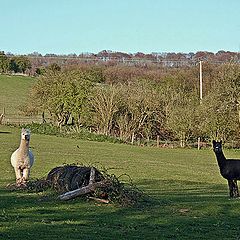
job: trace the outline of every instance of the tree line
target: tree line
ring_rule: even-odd
[[[199,51],[195,53],[193,52],[186,53],[178,52],[179,53],[171,52],[157,52],[147,53],[139,52],[133,53],[119,52],[108,50],[103,50],[97,53],[86,52],[78,54],[74,53],[62,55],[58,55],[53,53],[49,53],[42,55],[41,53],[35,52],[25,55],[30,58],[41,58],[39,57],[47,58],[55,58],[55,62],[57,58],[91,58],[98,57],[96,58],[117,59],[135,59],[158,60],[198,60],[196,61],[203,60],[211,60],[216,62],[219,61],[224,62],[229,61],[234,59],[239,61],[240,57],[238,52],[227,51],[221,50],[215,53],[206,51]],[[15,56],[8,52],[7,56]]]
[[[25,74],[27,71],[31,69],[31,63],[29,59],[25,56],[15,56],[9,57],[3,52],[5,51],[0,51],[0,74],[17,73],[21,73]]]
[[[183,147],[189,141],[194,141],[199,137],[205,140],[215,139],[232,140],[240,142],[239,134],[240,126],[240,69],[239,65],[232,63],[221,65],[214,65],[203,63],[204,96],[201,101],[199,97],[199,71],[197,66],[178,69],[170,69],[166,71],[151,69],[120,67],[115,66],[110,68],[91,66],[83,67],[79,69],[68,69],[62,70],[58,68],[48,69],[38,78],[31,90],[28,103],[24,108],[25,114],[31,115],[42,113],[44,122],[44,116],[48,115],[52,124],[62,127],[66,125],[71,125],[76,129],[84,127],[99,134],[116,137],[127,142],[133,142],[139,140],[147,141],[158,138],[162,140],[178,140]]]
[[[186,66],[192,66],[201,60],[210,62],[220,64],[232,61],[239,63],[240,59],[240,54],[237,52],[225,51],[221,50],[215,53],[206,51],[199,51],[195,53],[191,52],[187,53],[163,52],[143,53],[142,52],[132,53],[117,52],[108,50],[104,50],[97,53],[84,53],[76,54],[76,53],[61,55],[50,53],[43,55],[41,53],[35,52],[21,56],[16,55],[9,53],[0,52],[0,53],[4,58],[0,56],[0,65],[3,59],[8,70],[6,71],[6,66],[2,68],[0,67],[0,72],[22,72],[26,72],[30,75],[39,75],[44,68],[57,63],[62,68],[72,68],[73,66],[77,67],[82,64],[97,65],[108,65],[106,66],[121,65],[137,66],[141,65],[147,67],[154,65],[165,68],[180,68]],[[19,59],[25,64],[16,64],[10,65],[8,60],[12,60],[11,59],[18,63]]]

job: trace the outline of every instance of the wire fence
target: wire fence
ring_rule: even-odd
[[[162,140],[157,137],[156,139],[142,139],[138,138],[134,140],[134,142],[130,142],[127,144],[132,144],[141,147],[153,147],[170,149],[183,148],[207,149],[211,149],[212,147],[211,139],[202,139],[194,138],[190,140],[183,142],[179,140]],[[2,119],[2,123],[0,120],[0,125],[15,125],[19,126],[29,124],[36,123],[40,124],[44,122],[41,115],[32,117],[33,116],[17,116],[13,114],[8,114]],[[228,149],[240,149],[240,142],[237,140],[229,140],[224,142],[224,147]],[[44,119],[48,122],[50,122],[50,119]],[[81,131],[79,133],[81,136]],[[61,129],[58,130],[61,131]]]
[[[12,114],[6,114],[3,118],[1,123],[5,125],[11,124],[18,125],[29,124],[34,122],[35,123],[41,123],[43,122],[42,119],[41,115],[32,117],[33,116],[24,116]]]

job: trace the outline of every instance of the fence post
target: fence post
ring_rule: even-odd
[[[200,150],[201,146],[200,145],[201,143],[200,142],[201,138],[199,136],[198,139],[198,150]]]
[[[0,116],[0,123],[1,125],[5,116],[5,108],[4,106],[2,114]]]
[[[159,135],[157,135],[157,147],[159,147]]]
[[[134,140],[135,136],[134,135],[134,131],[132,134],[131,141],[132,146],[134,144]]]

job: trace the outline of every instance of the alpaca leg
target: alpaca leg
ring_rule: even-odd
[[[239,193],[238,189],[237,180],[233,180],[234,187],[233,188],[234,197],[239,197]]]
[[[239,193],[238,189],[237,180],[228,180],[229,192],[231,198],[234,198],[239,197]]]
[[[17,184],[21,183],[22,177],[22,172],[20,168],[15,168],[16,182]]]
[[[30,168],[26,168],[24,169],[23,170],[23,182],[26,182],[28,180],[30,173]]]

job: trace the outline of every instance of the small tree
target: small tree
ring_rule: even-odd
[[[117,86],[105,85],[99,85],[97,86],[96,86],[92,95],[90,99],[90,104],[93,110],[93,123],[96,127],[99,133],[105,134],[106,135],[110,135],[112,130],[114,126],[115,116],[119,109],[119,87]]]
[[[61,65],[60,67],[57,63],[54,63],[50,64],[47,68],[47,70],[54,71],[52,72],[57,71],[61,71]]]
[[[49,70],[42,76],[38,79],[37,83],[33,86],[30,99],[32,100],[30,104],[36,108],[40,112],[46,111],[50,114],[52,121],[56,122],[59,127],[65,124],[67,124],[70,117],[74,118],[76,126],[80,126],[82,119],[81,119],[85,112],[87,108],[85,106],[87,103],[88,99],[93,87],[95,79],[91,82],[91,77],[89,77],[87,72],[78,71],[72,70],[67,70],[62,72]]]
[[[202,103],[201,110],[202,121],[201,122],[202,128],[205,132],[210,138],[226,139],[233,138],[233,136],[237,136],[240,128],[240,114],[239,110],[240,90],[240,68],[236,65],[231,64],[229,65],[224,65],[219,73],[212,90],[205,98]]]
[[[0,51],[0,73],[7,73],[10,69],[10,62],[8,58],[5,54],[4,51]]]
[[[229,138],[234,132],[236,129],[237,120],[236,115],[233,118],[233,106],[229,104],[228,100],[226,99],[222,93],[218,93],[214,92],[213,93],[209,93],[202,102],[202,104],[200,108],[200,115],[201,117],[200,126],[202,130],[202,133],[208,136],[212,139],[221,139],[225,140]]]
[[[119,109],[116,120],[116,126],[119,130],[120,138],[124,140],[133,142],[136,136],[142,138],[146,137],[149,138],[151,128],[152,130],[154,115],[156,114],[156,110],[153,103],[154,95],[154,90],[152,85],[148,81],[144,80],[137,80],[131,84],[126,85],[122,85],[121,92],[121,98],[120,102]]]
[[[185,147],[186,142],[196,132],[197,124],[197,110],[196,110],[199,104],[198,100],[193,96],[185,96],[183,99],[179,98],[177,102],[169,107],[168,112],[166,125],[168,129],[174,133],[176,138],[180,140],[180,145],[181,147]]]
[[[197,112],[196,110],[199,104],[199,101],[196,90],[197,86],[192,83],[191,78],[192,76],[180,71],[180,72],[165,77],[161,85],[161,98],[164,103],[165,121],[165,127],[168,131],[172,133],[174,139],[180,140],[180,146],[184,147],[189,138],[196,132],[197,120]]]
[[[14,56],[16,57],[12,57],[10,61],[10,70],[16,73],[18,72],[23,73],[27,72],[26,71],[26,70],[31,69],[31,63],[29,59],[27,57],[23,56]]]

